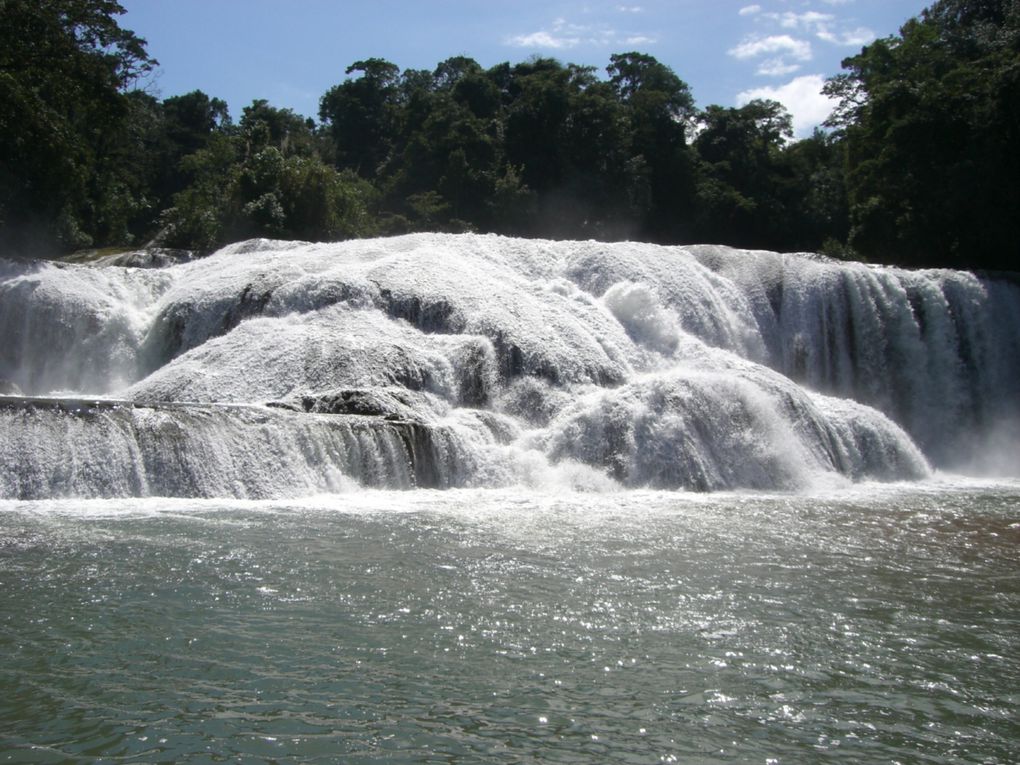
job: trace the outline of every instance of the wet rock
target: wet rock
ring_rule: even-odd
[[[396,389],[346,389],[321,394],[305,395],[289,406],[285,402],[283,405],[298,411],[321,414],[350,415],[380,417],[392,421],[417,421],[422,418],[415,408],[416,403],[407,392]]]

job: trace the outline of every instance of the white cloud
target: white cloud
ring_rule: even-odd
[[[620,5],[616,7],[619,12],[628,13],[641,13],[644,9],[640,6],[630,6]]]
[[[553,20],[548,28],[527,34],[514,35],[504,39],[504,45],[526,48],[543,48],[555,50],[564,50],[584,45],[600,47],[610,47],[623,44],[632,45],[655,44],[658,40],[657,36],[634,32],[621,32],[605,24],[577,24],[560,17]],[[620,6],[620,9],[627,9],[634,13],[641,9],[637,6]]]
[[[846,31],[841,34],[837,34],[832,32],[827,29],[821,29],[817,34],[818,39],[837,45],[852,47],[857,47],[870,43],[876,39],[875,33],[870,29],[866,27],[859,27],[855,29]]]
[[[788,35],[774,35],[769,37],[749,39],[728,51],[729,55],[741,60],[753,58],[763,55],[772,54],[788,55],[796,60],[805,61],[812,59],[812,53],[810,43],[803,40],[796,39]]]
[[[803,13],[786,12],[781,14],[774,13],[766,14],[767,18],[777,22],[782,28],[799,30],[813,34],[819,39],[832,44],[853,47],[863,45],[875,39],[875,35],[873,31],[865,27],[859,27],[855,29],[834,31],[833,26],[837,18],[831,14],[820,13],[815,11],[808,11]]]
[[[781,58],[773,58],[761,62],[757,70],[757,74],[767,76],[783,76],[797,71],[801,68],[799,64],[790,64]]]
[[[760,5],[755,4],[742,7],[739,11],[739,16],[746,16],[753,15],[759,13],[762,9]]]
[[[848,4],[854,2],[854,0],[823,0],[826,4],[836,6]]]
[[[791,114],[795,136],[802,137],[809,135],[812,130],[826,119],[836,105],[836,101],[820,93],[825,81],[821,74],[798,76],[786,84],[776,87],[764,87],[743,91],[737,94],[736,100],[739,107],[755,99],[770,99],[782,103]]]
[[[792,29],[804,29],[808,30],[822,26],[832,21],[835,17],[831,14],[826,14],[813,11],[809,11],[799,14],[792,12],[786,12],[782,14],[768,14],[769,17],[778,21],[783,28]]]
[[[506,39],[505,43],[510,46],[528,48],[540,48],[563,49],[572,48],[581,43],[580,39],[576,37],[557,36],[546,31],[540,31],[529,34],[514,36]]]

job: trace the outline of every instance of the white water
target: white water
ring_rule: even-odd
[[[117,406],[71,403],[55,406],[7,398],[0,410],[0,497],[123,496],[283,497],[342,491],[355,487],[549,486],[799,490],[866,480],[916,480],[930,475],[929,463],[955,469],[993,468],[1019,475],[1020,287],[952,271],[914,272],[729,248],[530,241],[487,236],[418,236],[317,245],[257,240],[233,245],[207,258],[155,270],[0,262],[0,374],[28,396],[131,401]]]

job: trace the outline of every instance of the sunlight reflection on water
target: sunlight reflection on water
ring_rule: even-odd
[[[506,492],[368,492],[277,503],[164,500],[0,504],[0,739],[9,759],[42,762],[102,758],[133,762],[223,757],[305,762],[589,761],[814,762],[821,758],[849,761],[1011,762],[1019,756],[1017,723],[1020,491],[1016,485],[945,482],[916,486],[868,486],[844,495],[517,494]]]

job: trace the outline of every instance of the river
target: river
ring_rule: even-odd
[[[11,762],[123,762],[218,761],[451,763],[694,762],[800,763],[839,762],[1011,763],[1020,759],[1020,566],[1020,484],[939,477],[917,484],[874,484],[814,495],[656,492],[364,491],[290,501],[136,499],[3,502],[0,513],[0,747]]]

